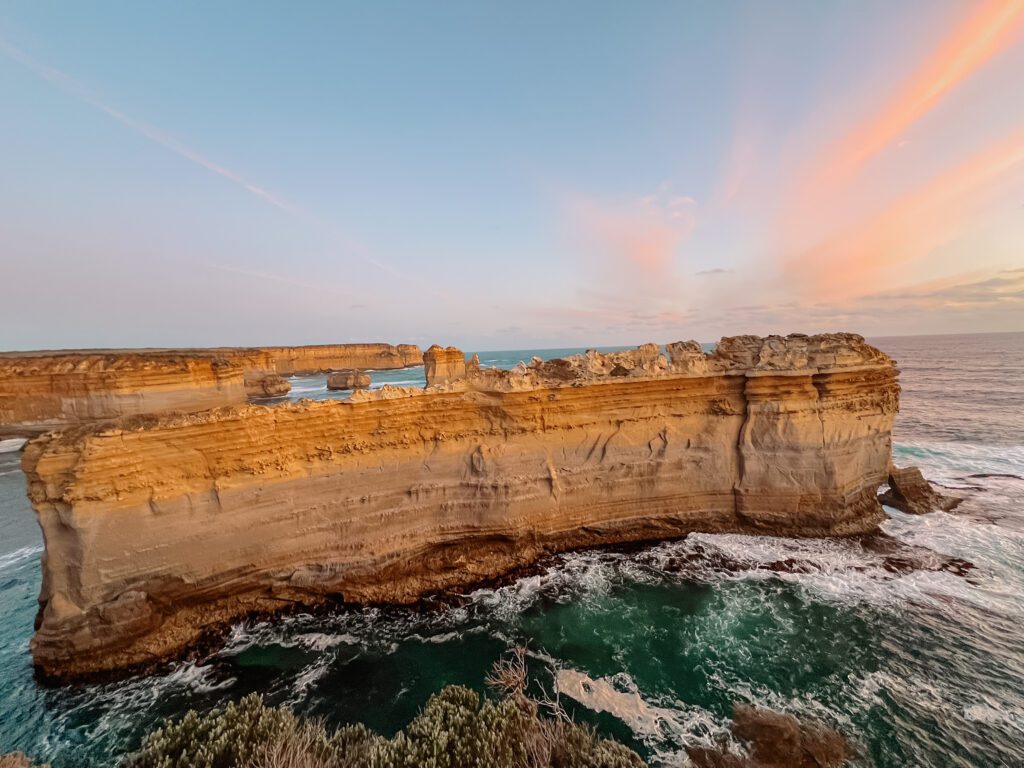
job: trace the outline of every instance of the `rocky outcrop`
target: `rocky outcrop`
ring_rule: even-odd
[[[291,385],[281,376],[354,368],[392,369],[422,364],[422,354],[416,345],[349,344],[294,347],[112,350],[79,350],[44,352],[0,353],[0,435],[28,435],[76,424],[137,414],[175,411],[192,412],[225,405],[245,403],[246,399],[279,396],[288,393]]]
[[[350,369],[336,372],[328,375],[325,387],[329,390],[353,390],[368,389],[371,384],[371,378],[369,374],[362,371]]]
[[[895,363],[853,334],[813,337],[724,339],[713,354],[680,364],[706,373],[675,371],[676,363],[646,347],[611,358],[590,354],[506,372],[467,371],[466,378],[425,389],[387,388],[356,393],[348,400],[221,408],[199,414],[127,419],[119,424],[94,424],[39,438],[26,446],[22,464],[46,543],[38,629],[30,648],[43,674],[62,678],[117,669],[177,654],[205,633],[247,613],[337,601],[406,603],[428,592],[473,583],[530,563],[544,554],[577,547],[682,536],[693,531],[823,536],[871,532],[884,517],[876,495],[890,464],[891,430],[899,393]],[[434,376],[455,354],[434,350]]]
[[[293,347],[266,347],[261,349],[273,358],[275,371],[282,375],[313,374],[345,369],[393,369],[414,366],[422,364],[422,353],[416,345],[397,345],[378,343],[362,343],[364,344],[320,345]]]
[[[432,345],[423,355],[423,361],[425,369],[425,378],[427,387],[441,386],[457,380],[465,380],[467,373],[467,367],[464,352],[454,347],[444,348],[438,345]],[[477,357],[476,366],[479,370],[479,361]]]
[[[880,502],[906,513],[915,514],[925,514],[936,511],[951,511],[964,500],[958,497],[943,494],[935,490],[929,481],[925,479],[917,467],[900,468],[892,467],[887,480],[889,487],[880,497]]]
[[[200,410],[246,402],[247,390],[243,369],[230,361],[212,356],[198,358],[171,353],[80,353],[0,355],[0,435],[28,435],[86,422],[137,414]]]
[[[734,735],[745,744],[749,755],[736,754],[726,746],[719,748],[695,747],[686,750],[691,762],[698,768],[842,768],[852,751],[845,738],[836,730],[821,724],[801,721],[789,714],[735,702],[731,729]]]
[[[245,371],[245,383],[246,393],[249,398],[275,397],[286,395],[291,389],[291,384],[278,374],[260,371]]]

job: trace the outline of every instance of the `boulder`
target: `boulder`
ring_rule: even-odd
[[[328,375],[326,386],[328,390],[353,390],[368,389],[371,384],[371,378],[369,374],[364,371],[352,369],[347,369],[334,372]]]
[[[246,372],[245,378],[246,393],[248,397],[271,397],[285,395],[290,391],[292,384],[276,373],[258,371]]]
[[[950,511],[962,502],[962,498],[943,494],[937,491],[933,487],[923,476],[919,468],[915,467],[899,468],[891,467],[888,479],[889,489],[879,496],[881,503],[911,514],[924,514],[936,511]]]
[[[671,369],[675,372],[701,374],[706,373],[708,369],[707,358],[701,345],[695,340],[674,342],[666,345],[666,351]]]

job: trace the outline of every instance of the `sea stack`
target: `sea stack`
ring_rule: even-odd
[[[348,369],[335,372],[328,375],[325,387],[329,390],[356,390],[369,388],[371,384],[371,378],[369,374],[363,371]]]
[[[873,531],[885,517],[875,494],[890,470],[892,426],[899,395],[895,362],[854,334],[725,339],[708,355],[689,343],[670,345],[668,358],[652,345],[606,356],[598,352],[506,370],[466,368],[462,352],[433,346],[425,355],[428,388],[390,392],[365,391],[350,400],[234,406],[197,413],[132,418],[45,435],[28,444],[22,460],[46,545],[37,632],[30,645],[35,663],[45,677],[64,679],[114,671],[180,654],[201,637],[246,614],[342,601],[408,603],[433,590],[469,585],[529,563],[547,553],[588,546],[680,537],[694,531],[813,536],[855,535]]]
[[[463,352],[455,347],[444,348],[438,345],[432,345],[423,355],[423,361],[425,368],[425,378],[427,387],[441,386],[454,381],[465,379],[467,372],[466,360]]]

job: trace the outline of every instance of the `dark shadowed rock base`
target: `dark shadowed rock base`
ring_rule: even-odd
[[[879,500],[884,504],[911,514],[924,514],[939,510],[950,511],[962,502],[961,498],[942,494],[935,490],[917,467],[898,468],[892,467],[888,478],[889,490],[879,496]]]

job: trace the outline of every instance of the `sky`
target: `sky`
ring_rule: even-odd
[[[377,341],[455,344],[467,349],[508,349],[717,339],[724,335],[850,330],[867,336],[1024,330],[1024,0],[851,0],[559,2],[68,2],[4,0],[0,10],[0,349],[289,344]]]

